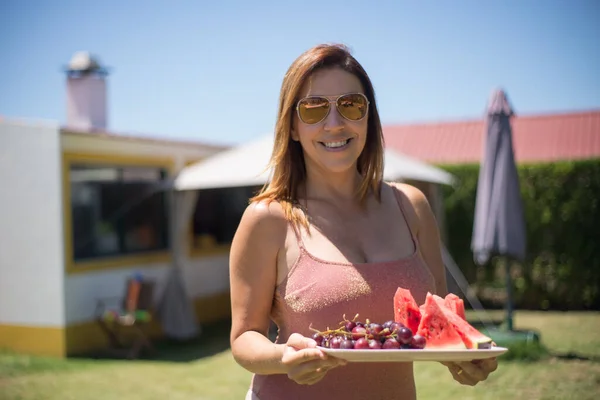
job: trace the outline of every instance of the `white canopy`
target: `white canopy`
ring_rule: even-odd
[[[160,319],[164,330],[171,338],[188,339],[201,333],[202,329],[195,316],[192,303],[187,294],[185,288],[182,268],[185,264],[185,238],[188,233],[190,219],[193,213],[196,202],[197,190],[202,189],[255,186],[262,185],[268,180],[270,171],[266,170],[271,155],[273,144],[272,134],[224,151],[184,168],[168,187],[173,190],[172,215],[176,216],[172,219],[174,268],[170,271],[168,281],[159,305]],[[384,179],[390,181],[409,179],[444,184],[451,184],[454,178],[447,172],[389,149],[385,150]]]
[[[247,143],[218,153],[203,160],[184,168],[175,179],[174,186],[176,190],[188,190],[263,185],[268,180],[270,171],[266,170],[271,154],[273,146],[273,136],[269,135]],[[451,184],[453,180],[452,175],[445,171],[404,155],[391,149],[385,149],[384,180],[391,181],[409,179],[444,184]]]

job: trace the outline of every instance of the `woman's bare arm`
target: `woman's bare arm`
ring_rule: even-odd
[[[233,356],[237,363],[251,372],[262,375],[275,374],[287,374],[289,378],[300,384],[313,384],[321,380],[330,369],[341,365],[345,365],[345,361],[328,356],[317,348],[314,340],[293,332],[285,344],[274,344],[268,338],[269,319],[277,278],[277,259],[280,252],[285,251],[285,242],[288,223],[279,204],[274,202],[269,205],[263,203],[250,205],[244,213],[232,244],[230,260],[230,276],[232,313],[231,346]]]
[[[447,293],[447,288],[445,267],[442,258],[440,237],[438,225],[432,210],[426,197],[419,189],[413,186],[405,184],[395,184],[396,188],[402,192],[406,197],[410,204],[406,204],[405,208],[409,209],[409,219],[412,219],[411,228],[417,237],[420,247],[422,256],[430,270],[435,280],[436,290],[436,294],[444,298]]]
[[[233,356],[240,365],[252,372],[262,374],[284,373],[284,369],[280,362],[283,355],[283,345],[276,345],[268,339],[269,318],[276,284],[277,256],[284,245],[287,227],[281,208],[277,203],[259,203],[249,205],[242,218],[232,243],[230,257],[230,281],[232,316],[231,345]]]

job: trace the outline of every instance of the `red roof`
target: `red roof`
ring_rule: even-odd
[[[512,120],[514,152],[517,162],[533,162],[580,159],[600,158],[600,110],[593,111],[529,116],[516,116]],[[425,161],[437,164],[475,163],[480,161],[483,151],[483,142],[485,127],[483,119],[471,121],[402,125],[385,125],[383,129],[386,145],[409,156]]]

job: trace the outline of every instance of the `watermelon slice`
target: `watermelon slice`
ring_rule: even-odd
[[[446,305],[446,300],[436,295],[431,295],[431,297],[437,304],[440,310],[444,313],[446,320],[450,323],[461,338],[465,346],[469,349],[487,349],[491,348],[492,342],[491,338],[488,337],[477,330]]]
[[[440,349],[465,349],[466,347],[461,337],[456,330],[453,325],[448,319],[446,314],[435,299],[431,293],[428,293],[423,308],[424,311],[417,330],[417,334],[423,336],[426,340],[426,348],[429,349],[435,348]]]
[[[418,329],[421,318],[421,313],[417,304],[409,290],[401,288],[398,288],[394,297],[394,321],[399,322],[411,330],[414,334]]]
[[[464,305],[463,299],[452,293],[448,293],[444,299],[446,306],[464,320],[466,320]]]

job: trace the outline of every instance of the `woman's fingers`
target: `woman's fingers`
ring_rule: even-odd
[[[460,383],[466,385],[473,386],[475,385],[479,382],[476,380],[463,370],[458,364],[453,364],[449,369],[454,379]]]
[[[307,348],[316,348],[316,341],[310,338],[304,336],[297,333],[292,333],[288,339],[287,345],[295,348],[299,350]]]
[[[313,384],[323,378],[329,370],[341,365],[338,360],[332,359],[327,360],[314,360],[294,366],[288,373],[288,377],[296,382],[306,384]]]
[[[310,361],[319,359],[323,360],[327,359],[327,355],[320,350],[316,348],[316,342],[309,338],[304,337],[298,334],[292,334],[288,340],[282,360],[284,364],[291,366]]]
[[[478,382],[486,380],[491,372],[495,371],[497,368],[497,361],[494,357],[490,359],[478,360],[470,362],[442,362],[450,371],[454,379],[463,384],[472,386],[477,384]]]
[[[292,334],[288,339],[281,362],[287,366],[287,373],[289,378],[300,384],[313,384],[321,380],[329,370],[338,366],[346,364],[346,361],[333,357],[329,357],[327,354],[316,348],[316,343],[313,339],[305,337],[299,334]]]
[[[308,362],[297,365],[289,371],[288,376],[292,379],[298,382],[307,382],[319,377],[325,376],[326,373],[331,369],[336,367],[338,364],[329,360],[326,361],[314,360]]]
[[[299,382],[300,384],[309,385],[313,385],[317,383],[322,380],[325,376],[327,374],[323,373],[319,373],[321,374],[314,374],[305,378],[305,381],[301,382]]]
[[[292,374],[297,378],[299,378],[313,374],[318,374],[325,373],[330,370],[338,366],[344,365],[334,358],[330,358],[326,360],[313,360],[309,361],[296,365],[290,370],[290,374]]]
[[[488,359],[480,360],[479,364],[482,369],[488,372],[488,375],[498,369],[498,363],[496,358],[490,358]]]
[[[462,372],[460,375],[465,375],[469,377],[469,379],[473,380],[477,382],[482,381],[486,379],[489,373],[481,369],[479,365],[468,362],[461,362],[456,364]]]

